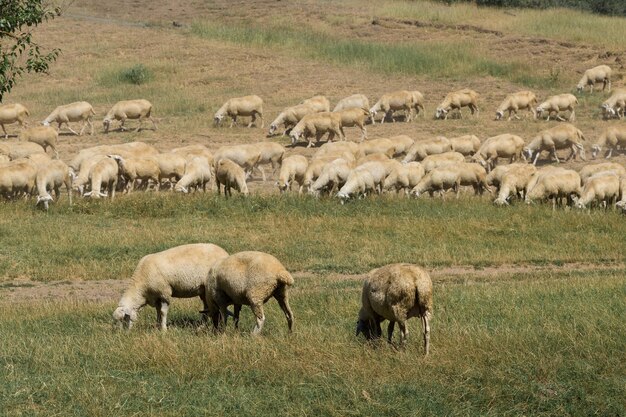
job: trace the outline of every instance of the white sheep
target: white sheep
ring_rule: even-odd
[[[359,108],[364,110],[368,112],[370,107],[368,98],[362,94],[355,94],[344,98],[339,101],[333,110],[333,112],[337,112],[343,110],[353,108]]]
[[[578,103],[577,98],[571,94],[567,93],[549,97],[549,98],[538,106],[536,111],[539,118],[544,111],[548,113],[547,121],[549,121],[552,113],[556,113],[556,119],[562,121],[566,120],[559,115],[559,112],[568,110],[570,112],[569,121],[575,121],[575,107]]]
[[[359,144],[359,150],[358,154],[360,157],[365,156],[372,154],[384,154],[391,158],[396,154],[396,145],[393,141],[388,138],[380,138],[376,139],[365,141]]]
[[[494,202],[497,205],[508,205],[510,199],[514,196],[518,195],[523,198],[523,194],[531,178],[537,171],[535,165],[523,164],[511,164],[503,175],[499,186],[498,195]]]
[[[383,183],[383,190],[388,191],[394,189],[398,192],[403,189],[405,190],[405,194],[408,194],[411,189],[414,188],[425,175],[425,171],[421,163],[417,162],[410,162],[405,164],[401,164],[392,170]]]
[[[304,116],[308,114],[315,113],[315,109],[307,104],[298,105],[286,108],[278,115],[270,125],[268,136],[272,136],[278,129],[282,125],[284,125],[284,130],[282,135],[284,136],[290,133],[291,131]]]
[[[103,159],[108,157],[106,155],[94,154],[82,160],[80,167],[80,169],[73,179],[73,189],[78,191],[81,196],[84,196],[86,186],[89,187],[91,170],[95,165]],[[74,173],[76,172],[70,165],[70,170]]]
[[[225,158],[223,159],[216,160],[215,176],[218,194],[219,196],[221,185],[224,185],[224,195],[227,197],[231,196],[231,188],[234,188],[242,194],[247,196],[249,193],[246,181],[246,176],[244,170],[237,163]]]
[[[5,128],[5,125],[16,123],[19,123],[21,128],[27,127],[26,117],[30,115],[28,109],[22,105],[18,103],[14,104],[8,104],[0,105],[0,125],[5,135],[5,139],[8,139],[8,134]]]
[[[367,138],[367,131],[365,126],[366,120],[368,116],[368,111],[361,108],[351,108],[333,112],[340,115],[340,129],[344,138],[345,136],[344,127],[358,127],[361,131],[361,135],[360,142]]]
[[[179,181],[185,174],[187,161],[199,156],[197,156],[191,153],[171,152],[164,153],[161,153],[148,158],[156,161],[159,169],[159,185],[161,185],[164,180],[168,180],[170,184],[170,189],[173,189],[175,183]],[[203,158],[208,165],[212,167],[212,155],[210,164],[207,159]]]
[[[610,207],[619,200],[620,190],[620,181],[619,176],[612,172],[605,172],[590,177],[585,183],[582,190],[580,198],[575,200],[575,208],[583,209],[590,203],[597,202],[602,204],[606,208]]]
[[[34,127],[28,128],[22,131],[19,136],[19,140],[25,142],[33,142],[43,147],[45,152],[49,146],[52,150],[58,160],[57,142],[58,140],[58,134],[57,130],[49,126],[36,126]]]
[[[452,142],[443,136],[432,139],[416,141],[407,151],[406,156],[401,162],[406,163],[413,161],[420,161],[424,159],[428,156],[453,151]]]
[[[449,138],[450,143],[453,151],[458,152],[462,154],[467,156],[472,155],[480,149],[481,143],[480,139],[474,135],[465,135],[457,137]]]
[[[457,109],[460,116],[461,116],[461,107],[468,107],[472,115],[476,114],[478,117],[479,110],[477,103],[480,94],[468,88],[452,92],[447,95],[437,108],[435,114],[435,119],[447,119],[451,110]]]
[[[381,120],[381,124],[384,123],[386,118],[391,118],[392,121],[395,121],[392,116],[394,111],[404,111],[406,115],[405,120],[406,122],[410,122],[412,118],[412,109],[414,106],[414,98],[411,92],[405,90],[401,90],[385,94],[368,110],[373,124],[375,124],[375,118],[378,112],[383,112],[383,116]]]
[[[516,119],[520,119],[517,113],[520,110],[528,109],[533,115],[533,119],[536,119],[537,115],[536,109],[537,101],[536,96],[533,92],[525,90],[526,91],[521,91],[507,95],[504,100],[497,109],[495,120],[500,120],[504,118],[504,113],[508,111],[508,121],[510,121],[513,115]]]
[[[335,155],[343,153],[348,153],[352,154],[352,160],[358,155],[360,156],[361,145],[353,142],[345,141],[340,142],[327,142],[321,145],[316,151],[313,155],[313,159],[317,159],[322,158],[329,155]]]
[[[90,135],[94,134],[94,128],[92,120],[95,113],[90,103],[84,101],[58,106],[42,121],[43,126],[48,126],[52,123],[57,123],[59,131],[62,125],[66,124],[67,128],[75,135],[82,135],[88,124],[90,127]],[[79,133],[73,130],[69,124],[71,122],[83,122]]]
[[[8,141],[0,143],[0,155],[4,155],[8,156],[11,160],[15,160],[28,157],[29,155],[38,154],[45,154],[45,151],[42,146],[36,143],[31,142],[13,141]]]
[[[305,156],[299,155],[293,155],[284,159],[282,163],[279,175],[279,178],[276,184],[281,192],[282,193],[290,189],[295,182],[299,185],[299,194],[302,194],[306,172],[309,164]]]
[[[114,199],[118,178],[118,165],[116,161],[111,158],[104,157],[93,165],[89,173],[89,178],[91,186],[91,190],[83,194],[83,196],[97,199],[109,196],[112,201]],[[106,192],[102,192],[102,188],[106,188]]]
[[[330,103],[328,99],[324,96],[318,95],[304,100],[299,104],[306,105],[312,108],[316,112],[330,112]]]
[[[265,320],[263,305],[272,297],[276,299],[287,320],[289,332],[293,329],[294,316],[288,301],[288,288],[293,285],[294,281],[293,277],[275,257],[267,253],[252,251],[238,253],[216,262],[210,270],[206,282],[206,298],[208,305],[207,311],[216,331],[222,332],[225,328],[228,315],[227,307],[232,304],[234,308],[234,318],[235,328],[238,328],[239,316],[242,305],[249,305],[256,319],[256,324],[252,331],[252,335],[258,335],[262,330]]]
[[[582,160],[585,161],[585,153],[582,141],[586,140],[582,131],[570,124],[563,124],[541,131],[529,144],[525,146],[523,150],[529,160],[535,165],[538,158],[542,151],[548,151],[555,159],[558,164],[560,162],[558,157],[556,151],[560,149],[570,149],[571,151],[566,161],[576,157],[579,153]]]
[[[395,136],[388,137],[388,139],[393,145],[394,149],[394,153],[390,157],[397,157],[404,154],[408,152],[408,150],[415,144],[415,140],[410,137],[406,135],[397,135]]]
[[[592,158],[596,158],[603,148],[607,147],[607,152],[605,158],[608,159],[612,156],[613,150],[617,151],[618,147],[622,149],[626,149],[626,126],[618,125],[607,127],[600,136],[597,142],[592,147]]]
[[[621,199],[616,204],[616,208],[620,209],[623,214],[626,214],[626,175],[621,175],[620,178],[620,191]]]
[[[11,161],[0,166],[0,194],[8,199],[19,197],[21,195],[28,196],[32,195],[35,187],[36,180],[37,168],[33,162],[27,159],[18,159],[20,160]]]
[[[419,115],[420,113],[423,115],[425,114],[424,103],[424,97],[422,93],[418,91],[412,91],[408,92],[412,95],[413,100],[412,105],[412,109],[416,110],[415,111],[415,116]]]
[[[472,156],[472,162],[477,162],[484,166],[488,172],[497,165],[498,158],[509,158],[511,163],[517,160],[520,160],[524,157],[522,152],[524,145],[524,140],[518,136],[510,134],[501,134],[487,139],[481,146],[479,150]]]
[[[356,166],[358,166],[368,162],[375,161],[387,161],[391,159],[389,155],[388,154],[378,153],[372,153],[374,154],[369,154],[365,156],[361,157],[356,160]]]
[[[291,131],[290,135],[292,146],[300,139],[308,140],[308,144],[307,148],[313,146],[312,138],[315,137],[317,143],[328,132],[328,143],[337,135],[341,140],[345,140],[341,128],[341,115],[337,113],[327,112],[319,112],[305,115]]]
[[[271,164],[272,168],[272,176],[276,175],[276,170],[280,169],[285,153],[285,148],[280,144],[273,142],[258,142],[252,144],[242,145],[251,148],[258,152],[260,156],[258,161],[255,167],[261,172],[263,181],[266,182],[266,176],[264,171],[261,166],[264,164]]]
[[[624,117],[624,113],[626,109],[626,89],[617,89],[607,100],[602,103],[600,107],[604,113],[604,117],[608,119],[609,118],[617,116],[618,119],[622,119]]]
[[[251,120],[247,127],[250,128],[252,124],[256,124],[257,118],[261,118],[261,128],[264,128],[263,109],[263,101],[259,96],[253,95],[241,97],[233,98],[226,101],[214,115],[214,121],[216,125],[220,124],[227,115],[231,118],[230,128],[237,124],[237,117],[242,116],[246,117],[251,115]]]
[[[318,196],[323,190],[332,193],[341,188],[347,180],[350,173],[354,167],[354,163],[348,161],[342,158],[339,158],[325,164],[322,169],[318,177],[313,184],[309,186],[309,193],[313,195]]]
[[[201,157],[194,157],[186,163],[184,175],[181,178],[175,185],[175,191],[179,192],[188,193],[190,188],[193,188],[196,192],[200,187],[205,193],[207,184],[210,183],[212,176],[212,170],[206,159]]]
[[[44,208],[48,211],[49,201],[53,201],[53,197],[50,195],[50,191],[54,190],[57,201],[60,196],[60,190],[61,185],[65,185],[69,198],[69,205],[72,206],[72,182],[73,174],[65,163],[60,160],[55,160],[38,169],[36,177],[36,186],[38,191],[37,204],[43,203]]]
[[[416,197],[418,197],[425,192],[429,193],[431,197],[438,191],[443,198],[445,192],[451,189],[458,193],[459,183],[459,172],[441,168],[435,169],[425,174],[423,178],[418,183],[411,191],[410,194]]]
[[[344,200],[358,194],[364,194],[369,191],[375,191],[380,194],[382,192],[385,179],[395,170],[400,169],[402,165],[397,161],[391,160],[385,161],[373,161],[362,164],[350,172],[344,184],[336,196]],[[358,173],[362,171],[366,171],[371,175],[367,176],[362,176]]]
[[[372,192],[376,191],[377,186],[373,174],[368,170],[360,170],[354,169],[349,175],[346,181],[337,194],[338,198],[342,199],[342,203],[352,196],[365,196],[368,192],[372,191]]]
[[[528,185],[525,197],[526,202],[529,203],[535,200],[542,200],[551,199],[553,211],[558,203],[561,206],[563,198],[567,198],[568,203],[573,203],[573,196],[581,196],[581,182],[579,174],[575,171],[567,169],[558,170],[553,169],[545,171],[538,171],[533,177],[537,176],[536,181],[531,180]]]
[[[151,117],[152,109],[152,105],[148,100],[142,99],[137,99],[133,100],[118,101],[109,111],[106,115],[103,120],[104,133],[108,132],[113,120],[120,120],[120,130],[124,131],[125,129],[124,124],[127,119],[133,120],[137,119],[140,123],[135,130],[135,133],[139,131],[145,118],[149,119],[152,122],[154,130],[157,130],[157,126],[155,120]]]
[[[187,298],[200,297],[204,306],[204,314],[208,309],[208,304],[206,298],[206,280],[211,268],[217,261],[228,257],[228,253],[217,245],[200,243],[179,246],[145,256],[140,260],[132,275],[130,284],[122,296],[116,309],[113,314],[113,319],[130,330],[138,317],[138,312],[143,306],[148,305],[154,307],[157,313],[157,325],[163,330],[167,330],[167,313],[173,298]]]
[[[381,322],[385,320],[389,320],[387,336],[390,344],[396,321],[401,331],[400,341],[401,345],[405,343],[409,334],[406,321],[412,317],[420,317],[422,322],[424,347],[425,355],[429,354],[430,340],[430,320],[433,314],[433,291],[432,282],[428,273],[420,267],[410,264],[390,264],[369,272],[364,282],[361,299],[362,303],[358,316],[356,335],[363,333],[367,339],[382,337]]]
[[[593,68],[589,69],[585,71],[577,86],[577,90],[581,93],[586,86],[590,86],[590,92],[593,93],[595,83],[599,82],[603,82],[603,92],[608,83],[608,91],[611,92],[611,82],[610,78],[612,73],[612,71],[610,67],[606,65],[600,65]]]
[[[131,158],[124,158],[119,155],[107,155],[111,158],[118,164],[118,173],[126,182],[126,189],[128,193],[132,192],[135,188],[136,180],[140,179],[143,187],[144,183],[147,191],[149,188],[149,181],[152,181],[155,191],[159,191],[160,180],[161,172],[160,174],[159,164],[153,159]]]
[[[228,159],[243,168],[245,174],[245,178],[248,178],[251,174],[253,170],[258,164],[261,158],[261,155],[258,149],[254,147],[243,145],[231,145],[229,146],[222,146],[214,153],[214,161],[215,169],[219,160]]]
[[[622,165],[618,163],[610,162],[604,162],[606,163],[590,164],[583,166],[579,172],[581,180],[581,184],[585,185],[584,184],[591,176],[605,172],[612,172],[619,176],[626,175],[626,168]]]
[[[447,165],[461,163],[465,161],[465,157],[461,154],[457,152],[443,152],[445,153],[429,155],[423,159],[421,163],[426,173],[430,172],[434,169]]]

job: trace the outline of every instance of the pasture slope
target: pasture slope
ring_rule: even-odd
[[[32,202],[1,203],[0,213],[0,415],[248,415],[263,416],[592,415],[626,416],[625,313],[626,309],[625,222],[616,211],[555,211],[543,206],[494,208],[488,198],[464,197],[457,201],[408,200],[390,197],[367,199],[341,206],[329,199],[277,197],[273,182],[250,181],[251,198],[225,200],[215,196],[141,195],[123,196],[113,203],[78,200],[70,209],[63,200],[46,214],[32,208]],[[33,121],[42,120],[57,104],[88,100],[97,112],[95,136],[60,136],[60,157],[67,161],[83,147],[140,140],[164,150],[199,142],[214,150],[223,145],[264,140],[266,130],[212,127],[212,113],[229,97],[255,93],[265,100],[266,125],[283,107],[322,93],[334,102],[357,91],[372,99],[396,89],[420,90],[426,97],[426,116],[413,122],[368,126],[369,139],[404,134],[415,138],[477,134],[481,139],[508,131],[527,139],[555,123],[525,119],[509,123],[493,121],[495,109],[506,93],[529,88],[540,97],[572,91],[584,69],[605,63],[615,68],[614,88],[624,86],[624,20],[567,11],[498,10],[415,1],[207,1],[86,0],[72,4],[65,14],[35,31],[42,45],[63,49],[49,76],[27,76],[4,101],[27,104]],[[270,301],[264,337],[251,338],[252,315],[244,309],[240,333],[231,329],[217,338],[198,323],[199,300],[176,300],[170,311],[171,329],[164,335],[154,329],[154,311],[146,307],[132,333],[111,331],[111,313],[135,265],[143,255],[182,243],[211,241],[231,252],[256,249],[275,254],[296,277],[291,303],[296,317],[294,334],[287,335],[279,308]],[[353,336],[363,274],[375,266],[398,261],[418,263],[431,270],[436,292],[430,357],[422,357],[419,323],[411,321],[408,347],[401,349],[384,343],[367,345]],[[102,134],[100,120],[115,101],[139,97],[151,100],[160,129]],[[433,121],[434,108],[448,91],[469,86],[481,94],[479,118]],[[598,108],[606,93],[580,96],[576,124],[592,142],[610,122],[600,120]],[[140,63],[153,75],[144,85],[126,84],[119,74]],[[310,156],[314,150],[297,147],[288,151]],[[348,138],[357,139],[357,129],[347,129]],[[626,155],[612,158],[626,164]],[[286,146],[287,138],[272,138]],[[564,166],[581,167],[580,160]]]

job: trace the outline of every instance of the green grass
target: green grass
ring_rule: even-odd
[[[376,198],[354,201],[342,206],[335,199],[259,196],[226,200],[213,194],[190,196],[167,194],[140,194],[122,196],[113,202],[76,199],[75,206],[69,207],[65,199],[51,207],[49,215],[34,208],[32,202],[0,204],[0,236],[5,243],[0,250],[0,277],[9,278],[25,276],[42,281],[72,279],[115,279],[128,277],[142,256],[177,245],[194,242],[213,242],[231,252],[259,250],[274,254],[292,271],[360,273],[388,263],[404,261],[418,263],[429,267],[463,265],[483,266],[509,264],[560,264],[572,262],[607,263],[622,262],[626,247],[624,219],[616,212],[599,210],[590,213],[558,210],[554,213],[548,206],[519,204],[508,208],[494,207],[489,201],[468,197],[459,200]]]
[[[197,328],[199,301],[176,300],[169,312],[170,329],[164,335],[153,329],[154,310],[146,308],[132,332],[111,331],[111,315],[115,303],[52,302],[0,305],[0,401],[4,415],[126,416],[131,415],[379,416],[480,415],[488,416],[625,415],[626,363],[623,359],[626,334],[623,330],[623,313],[626,306],[626,280],[622,271],[615,273],[518,274],[510,279],[493,278],[469,284],[443,278],[435,282],[435,303],[430,357],[422,357],[420,321],[411,320],[408,347],[396,350],[384,343],[368,346],[354,336],[354,326],[359,306],[360,281],[338,281],[323,275],[298,278],[290,296],[295,316],[295,333],[288,336],[284,318],[273,300],[266,307],[267,320],[263,336],[255,339],[247,334],[254,324],[249,309],[243,309],[240,334],[230,327],[222,337]]]

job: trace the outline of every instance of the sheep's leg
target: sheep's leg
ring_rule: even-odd
[[[430,337],[430,333],[429,318],[428,317],[429,313],[427,312],[422,317],[423,333],[424,343],[425,355],[429,354]]]
[[[613,149],[612,147],[608,149],[610,150],[608,151],[606,156],[605,159],[609,159],[612,155]]]
[[[288,296],[286,287],[283,284],[274,296],[278,302],[281,309],[285,315],[287,321],[289,332],[291,332],[293,327],[293,323],[294,319],[293,314],[288,301]]]
[[[252,331],[252,335],[259,335],[262,330],[264,324],[265,318],[263,311],[263,307],[262,304],[254,304],[250,306],[256,318],[256,324]]]
[[[8,139],[8,134],[5,128],[4,124],[0,124],[5,135],[5,139]]]
[[[535,166],[538,159],[540,152],[541,151],[537,151],[536,150],[535,155],[533,162],[533,166],[534,164]]]
[[[572,107],[570,116],[569,118],[569,121],[574,121],[576,120],[575,115],[575,111]]]
[[[360,142],[363,142],[366,138],[367,140],[367,131],[365,126],[363,125],[362,124],[361,129],[362,134]]]
[[[234,304],[234,312],[233,316],[234,324],[235,329],[238,329],[240,314],[241,308],[242,310],[242,305],[240,304]]]
[[[90,127],[90,135],[92,136],[94,132],[94,126],[92,120],[92,119],[90,116],[87,120],[88,123]]]
[[[392,337],[395,326],[395,321],[391,320],[388,325],[387,332],[388,342],[391,343],[392,343]]]
[[[69,126],[69,122],[66,122],[66,125],[69,131],[73,133],[73,134],[78,136],[79,134],[80,133],[78,133],[72,129],[70,125]],[[81,135],[82,135],[82,129],[80,134]],[[84,126],[83,124],[83,128],[84,130]],[[60,127],[59,125],[59,129],[60,131]]]
[[[256,167],[259,172],[260,170],[260,172],[262,176],[263,182],[266,182],[266,176],[264,170],[261,166],[257,165]]]
[[[553,146],[551,152],[556,162],[556,163],[560,163],[560,160],[558,158],[555,146]],[[569,158],[568,159],[569,161]]]
[[[167,330],[167,326],[166,323],[168,308],[168,304],[166,301],[162,300],[158,300],[155,305],[157,316],[157,326],[162,330]]]
[[[124,118],[121,119],[120,128],[121,131],[125,131],[127,130],[124,125],[126,120],[125,116]]]

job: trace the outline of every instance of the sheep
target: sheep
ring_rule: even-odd
[[[228,159],[216,159],[216,173],[215,175],[218,194],[219,196],[221,184],[224,184],[224,193],[225,197],[231,196],[231,188],[234,188],[246,197],[249,193],[246,181],[246,176],[244,170],[236,163]]]
[[[552,208],[555,209],[557,203],[561,203],[561,199],[565,197],[568,201],[573,201],[572,196],[581,196],[580,176],[576,171],[565,169],[557,170],[553,169],[546,171],[539,171],[533,176],[536,176],[536,181],[529,181],[525,197],[525,202],[530,203],[535,200],[552,199]]]
[[[58,160],[58,152],[56,147],[58,139],[58,132],[53,127],[47,126],[37,126],[35,127],[29,128],[22,131],[19,136],[19,140],[25,142],[32,142],[42,146],[45,152],[49,146],[55,154],[55,156]]]
[[[192,159],[198,157],[191,153],[167,152],[168,153],[163,153],[149,157],[157,163],[159,170],[159,186],[165,178],[170,181],[170,189],[173,189],[175,183],[179,181],[185,174],[187,161]],[[212,155],[211,158],[210,164],[207,159],[200,156],[210,167],[212,164]]]
[[[49,201],[53,201],[53,197],[50,195],[50,191],[54,190],[57,201],[60,196],[60,186],[65,185],[69,198],[69,205],[72,206],[72,180],[74,175],[63,161],[59,160],[55,160],[50,162],[45,166],[38,169],[36,177],[36,185],[38,192],[37,202],[36,205],[42,204],[47,211],[49,207]]]
[[[288,288],[294,284],[294,278],[275,257],[267,253],[252,251],[238,253],[216,262],[210,270],[206,282],[205,298],[208,304],[208,315],[212,320],[215,330],[222,333],[225,328],[228,314],[227,307],[234,303],[234,326],[238,329],[239,315],[242,305],[249,305],[256,319],[256,323],[252,331],[253,336],[261,333],[265,320],[263,306],[272,296],[276,299],[287,320],[289,332],[293,331],[294,316],[288,301]]]
[[[0,195],[3,195],[6,199],[17,197],[21,194],[28,196],[32,195],[35,185],[37,172],[37,168],[33,162],[27,159],[19,159],[19,160],[8,162],[0,167]]]
[[[360,150],[362,145],[352,142],[344,141],[342,142],[328,142],[321,145],[319,149],[313,154],[313,159],[318,159],[325,156],[330,155],[335,155],[341,153],[348,153],[352,154],[352,160],[356,155],[360,155]]]
[[[318,197],[321,191],[326,190],[331,193],[343,186],[347,180],[349,175],[355,165],[341,158],[332,161],[324,165],[318,177],[315,181],[309,188],[309,193]]]
[[[417,162],[410,162],[408,163],[399,165],[393,169],[385,179],[383,183],[383,191],[387,191],[394,189],[399,192],[400,190],[404,189],[406,194],[408,194],[410,190],[418,184],[425,174],[425,171],[421,163]]]
[[[196,157],[200,157],[205,158],[210,166],[214,166],[214,156],[212,152],[204,145],[197,144],[195,145],[189,145],[173,149],[169,152],[183,156],[186,160],[190,160]]]
[[[367,339],[380,338],[382,334],[380,325],[382,321],[389,320],[387,336],[389,343],[391,342],[396,321],[401,331],[400,344],[404,345],[408,336],[406,321],[412,317],[420,317],[422,322],[424,350],[425,355],[429,355],[430,339],[430,323],[433,313],[433,288],[431,279],[428,273],[416,265],[404,263],[387,265],[369,272],[363,284],[362,297],[362,306],[359,312],[356,333],[357,337],[362,332]]]
[[[204,315],[208,309],[208,305],[206,297],[206,280],[210,270],[218,260],[228,258],[228,253],[220,247],[213,244],[198,243],[178,246],[159,252],[144,256],[139,262],[132,275],[130,284],[123,294],[113,314],[113,318],[121,327],[125,327],[130,330],[137,319],[139,310],[146,305],[154,307],[157,313],[157,325],[163,331],[167,330],[167,313],[173,298],[187,298],[200,297],[204,306]]]
[[[194,187],[194,191],[201,187],[205,193],[206,191],[206,185],[210,182],[212,175],[210,166],[205,158],[199,157],[195,157],[186,163],[184,175],[181,178],[175,185],[175,191],[186,193],[188,193],[190,187]]]
[[[91,190],[83,194],[83,196],[98,199],[101,197],[105,197],[110,196],[111,202],[114,198],[118,179],[118,164],[113,158],[104,157],[93,165],[89,173],[89,179],[91,182]],[[102,192],[102,187],[106,188],[106,192]]]
[[[299,105],[306,105],[312,108],[316,112],[330,112],[330,102],[326,97],[322,96],[315,96],[308,99],[303,100]]]
[[[619,119],[623,119],[626,106],[626,89],[618,89],[605,101],[601,104],[600,108],[603,110],[605,118],[610,118],[615,116]]]
[[[590,85],[590,93],[593,93],[595,83],[599,82],[603,82],[603,92],[608,83],[608,92],[612,91],[611,90],[611,81],[610,79],[612,71],[610,67],[606,65],[600,65],[585,71],[577,86],[578,92],[582,92],[585,87]]]
[[[268,136],[272,136],[278,130],[279,126],[284,125],[284,129],[282,136],[289,134],[289,133],[305,115],[317,112],[314,108],[306,104],[302,104],[286,108],[278,115],[270,125]]]
[[[141,180],[142,184],[146,183],[146,190],[149,190],[149,182],[151,179],[155,187],[155,191],[159,191],[160,178],[161,172],[160,174],[159,164],[153,159],[128,158],[124,158],[119,155],[108,155],[108,157],[113,159],[118,165],[118,173],[127,183],[126,189],[128,193],[133,192],[135,185],[137,179]]]
[[[343,110],[353,108],[359,108],[364,110],[369,113],[369,108],[370,108],[368,99],[365,95],[361,94],[355,94],[344,98],[339,101],[333,110],[333,112],[337,112]]]
[[[626,148],[626,126],[618,125],[607,127],[600,136],[596,144],[592,145],[592,158],[595,159],[605,146],[607,148],[607,152],[605,158],[608,159],[612,156],[613,151],[617,150],[618,146],[622,149]]]
[[[381,161],[373,161],[365,163],[355,168],[348,176],[345,183],[336,196],[344,200],[349,198],[355,194],[363,194],[370,190],[378,192],[382,192],[384,181],[393,171],[401,168],[402,164],[395,160]],[[357,174],[362,171],[366,171],[371,175],[365,176]]]
[[[478,93],[470,89],[464,89],[452,92],[447,95],[437,108],[435,114],[435,118],[447,120],[450,111],[456,108],[461,116],[461,107],[468,107],[472,115],[476,114],[477,117],[479,113],[477,102],[479,97]]]
[[[522,164],[511,164],[503,175],[499,185],[498,195],[494,202],[497,205],[508,205],[511,197],[518,195],[522,198],[526,188],[532,176],[536,173],[537,169],[534,165]]]
[[[292,146],[301,138],[308,139],[308,148],[313,145],[312,137],[315,137],[318,143],[324,134],[328,133],[328,143],[337,135],[341,140],[345,140],[341,128],[341,115],[337,113],[327,112],[319,112],[305,115],[291,131],[290,135]]]
[[[253,144],[245,145],[254,149],[261,155],[255,167],[261,172],[264,183],[266,180],[266,176],[264,171],[260,165],[268,163],[272,165],[272,177],[281,166],[285,152],[285,148],[280,144],[273,142],[258,142]]]
[[[626,175],[626,168],[622,165],[618,163],[606,162],[607,163],[591,164],[585,165],[579,172],[580,177],[583,185],[591,176],[604,172],[612,172],[619,176]]]
[[[237,124],[237,116],[251,116],[251,120],[247,127],[250,128],[252,124],[256,124],[257,118],[261,118],[261,124],[260,128],[264,128],[263,109],[263,100],[259,97],[255,95],[233,98],[226,101],[217,111],[214,116],[214,121],[215,125],[220,125],[224,118],[228,115],[231,119],[230,129]]]
[[[426,174],[410,192],[411,195],[418,197],[425,192],[429,192],[430,196],[432,197],[435,191],[440,191],[442,198],[445,191],[452,189],[458,192],[459,182],[459,175],[458,171],[444,169],[438,168],[440,169],[434,169]]]
[[[16,160],[21,158],[25,158],[31,155],[36,154],[45,154],[44,148],[40,145],[36,143],[30,142],[22,142],[20,141],[16,142],[10,141],[0,143],[0,155],[4,155],[8,156],[12,160]]]
[[[344,127],[358,127],[361,131],[361,135],[360,142],[367,138],[367,132],[365,127],[366,119],[368,115],[368,111],[360,108],[351,108],[333,112],[340,115],[340,129],[343,136],[345,137]]]
[[[324,167],[329,163],[337,159],[342,159],[351,164],[355,164],[356,162],[353,152],[347,151],[341,151],[339,147],[337,150],[329,150],[322,153],[321,155],[315,154],[308,165],[307,169],[304,176],[303,185],[310,194],[312,185],[319,177]],[[331,143],[323,145],[318,151],[318,152],[322,151],[325,146],[330,145],[348,144],[357,145],[350,142],[340,142],[338,143]]]
[[[619,208],[623,214],[626,214],[626,175],[621,175],[620,178],[620,190],[621,200],[616,203],[616,208]]]
[[[523,166],[528,166],[528,164],[516,163],[512,163],[514,164],[502,165],[497,166],[489,172],[486,178],[487,184],[491,187],[495,187],[496,194],[498,192],[503,178],[508,171],[510,169],[514,167]]]
[[[62,125],[66,124],[67,127],[73,134],[81,136],[88,124],[90,127],[90,135],[94,134],[94,128],[92,120],[95,113],[90,103],[83,101],[79,102],[75,102],[65,105],[58,106],[41,122],[43,126],[48,126],[52,123],[58,123],[58,130],[60,130]],[[71,122],[81,122],[82,120],[83,123],[79,134],[73,130],[69,124]]]
[[[393,141],[388,138],[380,138],[363,142],[359,144],[359,156],[365,156],[377,153],[384,154],[391,158],[395,155],[396,151],[396,145]]]
[[[504,118],[504,113],[508,111],[508,121],[510,121],[513,115],[516,119],[521,120],[516,111],[525,109],[529,110],[533,115],[533,119],[537,119],[537,114],[535,106],[537,106],[537,101],[536,96],[533,92],[525,90],[526,91],[521,91],[507,95],[504,100],[497,109],[495,120],[500,120]]]
[[[378,153],[372,153],[374,154],[369,154],[360,158],[356,160],[356,166],[358,166],[368,162],[374,161],[378,161],[382,162],[391,160],[388,154]]]
[[[313,184],[319,177],[324,167],[328,162],[324,159],[312,159],[308,165],[307,169],[304,176],[303,184],[304,188],[306,188],[309,193],[311,193],[311,188]]]
[[[89,185],[90,179],[91,170],[93,167],[95,165],[103,159],[108,157],[106,155],[96,154],[84,159],[81,163],[80,168],[77,175],[73,178],[73,188],[79,192],[82,197],[85,191],[85,187]],[[70,169],[71,169],[73,173],[75,172],[70,165]]]
[[[143,119],[147,118],[152,122],[154,130],[157,130],[157,126],[155,120],[151,117],[152,105],[148,100],[142,99],[137,99],[133,100],[118,101],[109,111],[106,115],[103,120],[104,133],[108,133],[113,120],[120,120],[120,130],[125,131],[124,123],[128,119],[138,119],[139,124],[135,130],[135,133],[139,131],[143,123]]]
[[[578,99],[573,95],[568,93],[552,96],[550,97],[536,108],[537,116],[540,117],[544,111],[548,113],[547,121],[549,121],[552,113],[556,113],[556,120],[565,121],[558,113],[562,111],[569,110],[570,112],[569,121],[575,121],[575,112],[574,108],[578,103]]]
[[[233,145],[229,146],[222,146],[214,153],[214,162],[215,168],[218,161],[224,159],[228,159],[243,168],[245,174],[245,178],[248,178],[251,174],[253,170],[258,164],[261,158],[261,155],[258,149],[254,147],[243,145]]]
[[[5,124],[6,125],[14,123],[19,123],[22,129],[27,127],[26,117],[30,116],[29,112],[27,108],[20,104],[16,103],[17,104],[10,104],[0,105],[0,125],[5,135],[5,139],[8,139],[8,134],[5,128]]]
[[[399,135],[393,136],[388,138],[394,146],[394,153],[391,157],[396,157],[401,155],[407,153],[410,148],[414,145],[415,141],[410,137],[406,135]]]
[[[349,175],[346,181],[337,194],[338,198],[342,199],[342,203],[353,195],[366,195],[367,192],[371,191],[375,191],[377,186],[372,172],[368,170],[362,170],[354,169]]]
[[[405,90],[401,90],[385,94],[368,110],[373,124],[375,124],[375,118],[378,112],[383,112],[383,117],[380,124],[384,123],[386,118],[390,118],[394,121],[392,114],[395,111],[399,111],[404,110],[406,114],[405,122],[410,122],[412,118],[412,109],[414,106],[414,98],[411,92]]]
[[[464,136],[454,137],[448,139],[450,143],[452,148],[451,150],[462,154],[468,156],[472,155],[480,149],[481,143],[480,139],[474,135],[462,135]]]
[[[488,172],[496,166],[498,158],[509,158],[511,163],[519,159],[523,158],[522,150],[524,145],[524,140],[518,136],[510,134],[502,134],[487,139],[481,146],[479,150],[472,156],[472,162],[477,162],[484,166]]]
[[[36,153],[27,156],[24,158],[31,161],[39,168],[40,168],[50,163],[52,160],[48,154],[42,153]]]
[[[287,190],[289,190],[295,181],[299,186],[299,194],[302,194],[305,176],[308,166],[308,162],[305,156],[299,155],[293,155],[284,159],[282,163],[279,175],[279,178],[276,184],[282,194]]]
[[[407,150],[406,155],[402,162],[407,163],[413,161],[421,161],[429,155],[439,154],[447,152],[453,151],[452,143],[446,137],[438,137],[433,139],[417,141]]]
[[[558,125],[552,128],[541,131],[523,150],[529,160],[535,165],[539,156],[542,151],[549,151],[558,164],[560,162],[558,157],[556,151],[560,149],[571,149],[571,152],[566,161],[574,157],[580,153],[581,160],[585,161],[585,153],[583,144],[580,142],[586,140],[582,132],[577,128],[569,123],[562,125]]]
[[[410,91],[409,93],[411,94],[413,99],[412,102],[412,109],[415,109],[416,117],[417,117],[421,112],[423,116],[425,112],[423,102],[424,104],[424,97],[422,93],[418,91]]]
[[[457,152],[443,152],[445,153],[430,155],[423,159],[421,163],[426,173],[430,172],[434,169],[447,165],[452,164],[456,164],[461,163],[465,161],[465,157],[461,154]]]
[[[618,200],[620,193],[620,181],[619,176],[612,172],[605,172],[590,177],[585,183],[582,190],[580,198],[575,200],[575,208],[584,209],[586,205],[595,201],[601,202],[606,209]]]

